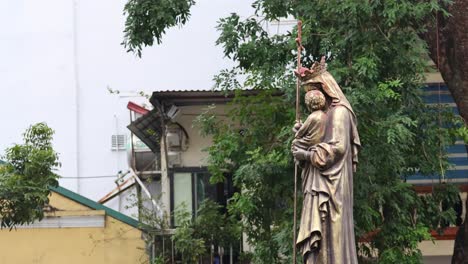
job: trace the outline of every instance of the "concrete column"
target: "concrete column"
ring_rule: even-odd
[[[161,200],[163,213],[165,218],[168,225],[170,224],[170,188],[170,181],[168,171],[167,153],[166,148],[166,138],[165,133],[164,131],[161,137],[161,142],[160,146],[161,150]],[[162,130],[165,131],[165,129]]]

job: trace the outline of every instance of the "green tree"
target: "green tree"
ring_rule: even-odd
[[[195,232],[195,236],[204,240],[207,247],[211,249],[211,245],[227,248],[234,245],[235,246],[240,238],[240,232],[239,227],[237,224],[237,219],[225,213],[222,213],[222,206],[215,202],[209,199],[205,199],[200,205],[200,207],[197,211],[197,215],[194,221],[193,226]]]
[[[225,55],[238,63],[231,69],[224,69],[214,78],[219,88],[236,94],[229,117],[239,127],[217,121],[210,111],[199,117],[199,123],[204,133],[213,136],[213,145],[208,149],[213,183],[224,180],[223,173],[227,170],[234,174],[234,184],[243,191],[234,195],[229,207],[230,212],[242,218],[242,227],[250,243],[255,246],[254,263],[291,263],[293,166],[290,150],[291,128],[294,121],[294,99],[295,81],[292,73],[294,66],[295,32],[271,35],[263,25],[268,22],[288,17],[303,20],[303,44],[305,48],[302,64],[308,66],[322,55],[328,55],[329,69],[345,92],[357,115],[363,148],[354,181],[356,234],[359,238],[372,231],[377,231],[368,244],[360,244],[361,262],[374,261],[380,263],[421,263],[421,254],[417,247],[421,240],[431,238],[428,232],[454,221],[454,210],[440,211],[439,203],[453,204],[457,197],[457,189],[449,184],[435,187],[432,196],[420,197],[405,180],[407,176],[419,173],[437,178],[449,167],[444,150],[463,129],[463,124],[447,111],[425,105],[421,97],[428,56],[427,44],[420,37],[427,29],[428,21],[434,21],[436,12],[449,16],[439,1],[299,1],[258,0],[252,5],[256,16],[243,20],[236,14],[220,19],[218,27],[220,34],[217,44],[223,46]],[[246,88],[258,90],[258,95],[245,97],[241,91]],[[371,251],[377,248],[378,258],[371,258]],[[239,82],[238,75],[244,76],[245,80]],[[187,17],[190,10],[184,10],[183,15]],[[154,34],[159,41],[162,36]],[[148,7],[140,6],[140,11]]]
[[[127,19],[125,23],[124,38],[123,44],[128,52],[136,52],[141,58],[141,51],[144,46],[150,46],[154,44],[156,38],[157,44],[161,43],[163,34],[164,34],[167,28],[183,25],[187,22],[190,15],[190,7],[195,4],[195,0],[172,1],[174,0],[130,0],[125,4],[124,12],[127,16]]]
[[[197,216],[194,220],[192,214],[188,212],[185,205],[175,209],[175,217],[178,221],[178,226],[173,237],[176,251],[181,254],[183,263],[195,263],[201,257],[206,256],[212,246],[228,248],[237,244],[240,238],[240,228],[235,218],[226,214],[221,212],[221,206],[212,200],[206,199],[200,205],[200,207],[197,211]]]
[[[58,176],[53,170],[60,166],[58,159],[58,154],[52,149],[52,137],[55,132],[44,123],[38,123],[28,128],[24,134],[24,140],[23,144],[17,144],[7,149],[4,158],[6,163],[0,165],[0,215],[1,227],[12,228],[17,225],[32,223],[33,221],[42,219],[44,215],[44,207],[48,202],[48,197],[50,193],[49,187],[54,187],[58,185]]]
[[[173,239],[176,252],[180,254],[182,258],[182,263],[185,264],[197,263],[198,259],[206,253],[205,241],[199,237],[195,234],[196,230],[193,225],[193,221],[192,216],[188,211],[184,203],[182,207],[176,208],[175,215],[176,219],[178,219],[178,226],[172,238]]]

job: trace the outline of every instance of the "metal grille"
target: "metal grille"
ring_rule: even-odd
[[[119,151],[126,150],[126,136],[124,135],[112,135],[111,142],[112,140],[111,146],[112,144],[111,149],[114,151]]]

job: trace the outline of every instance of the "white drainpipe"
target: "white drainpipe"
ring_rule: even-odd
[[[78,49],[78,9],[77,11],[78,2],[77,0],[73,0],[73,45],[73,55],[75,87],[75,107],[76,113],[75,111],[76,125],[76,170],[77,180],[76,191],[79,195],[80,191],[80,175],[81,177],[80,168],[81,164],[80,159],[80,112],[79,114],[80,108],[80,91],[79,72]]]

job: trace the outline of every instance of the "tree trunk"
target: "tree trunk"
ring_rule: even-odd
[[[458,108],[460,114],[466,125],[468,118],[468,0],[456,0],[447,8],[451,16],[449,17],[444,17],[440,14],[438,15],[437,24],[430,25],[428,32],[423,35],[428,45],[431,59],[437,64],[441,74]],[[460,226],[455,243],[454,252],[452,259],[452,264],[468,264],[468,209],[464,223]],[[467,144],[466,148],[468,152]]]
[[[452,264],[466,264],[468,263],[467,246],[468,243],[465,243],[468,241],[466,236],[468,228],[468,218],[467,220],[468,212],[465,217],[465,221],[460,226],[460,228],[456,236],[453,255],[452,258]],[[466,204],[468,207],[468,200],[467,198]]]
[[[439,14],[438,17],[438,27],[434,24],[429,26],[429,31],[422,36],[427,42],[431,58],[436,64],[439,63],[438,67],[445,82],[455,101],[461,115],[465,122],[468,120],[468,14],[468,0],[456,0],[447,8],[451,15],[448,19]],[[438,40],[439,52],[437,52],[437,28],[439,32]]]

